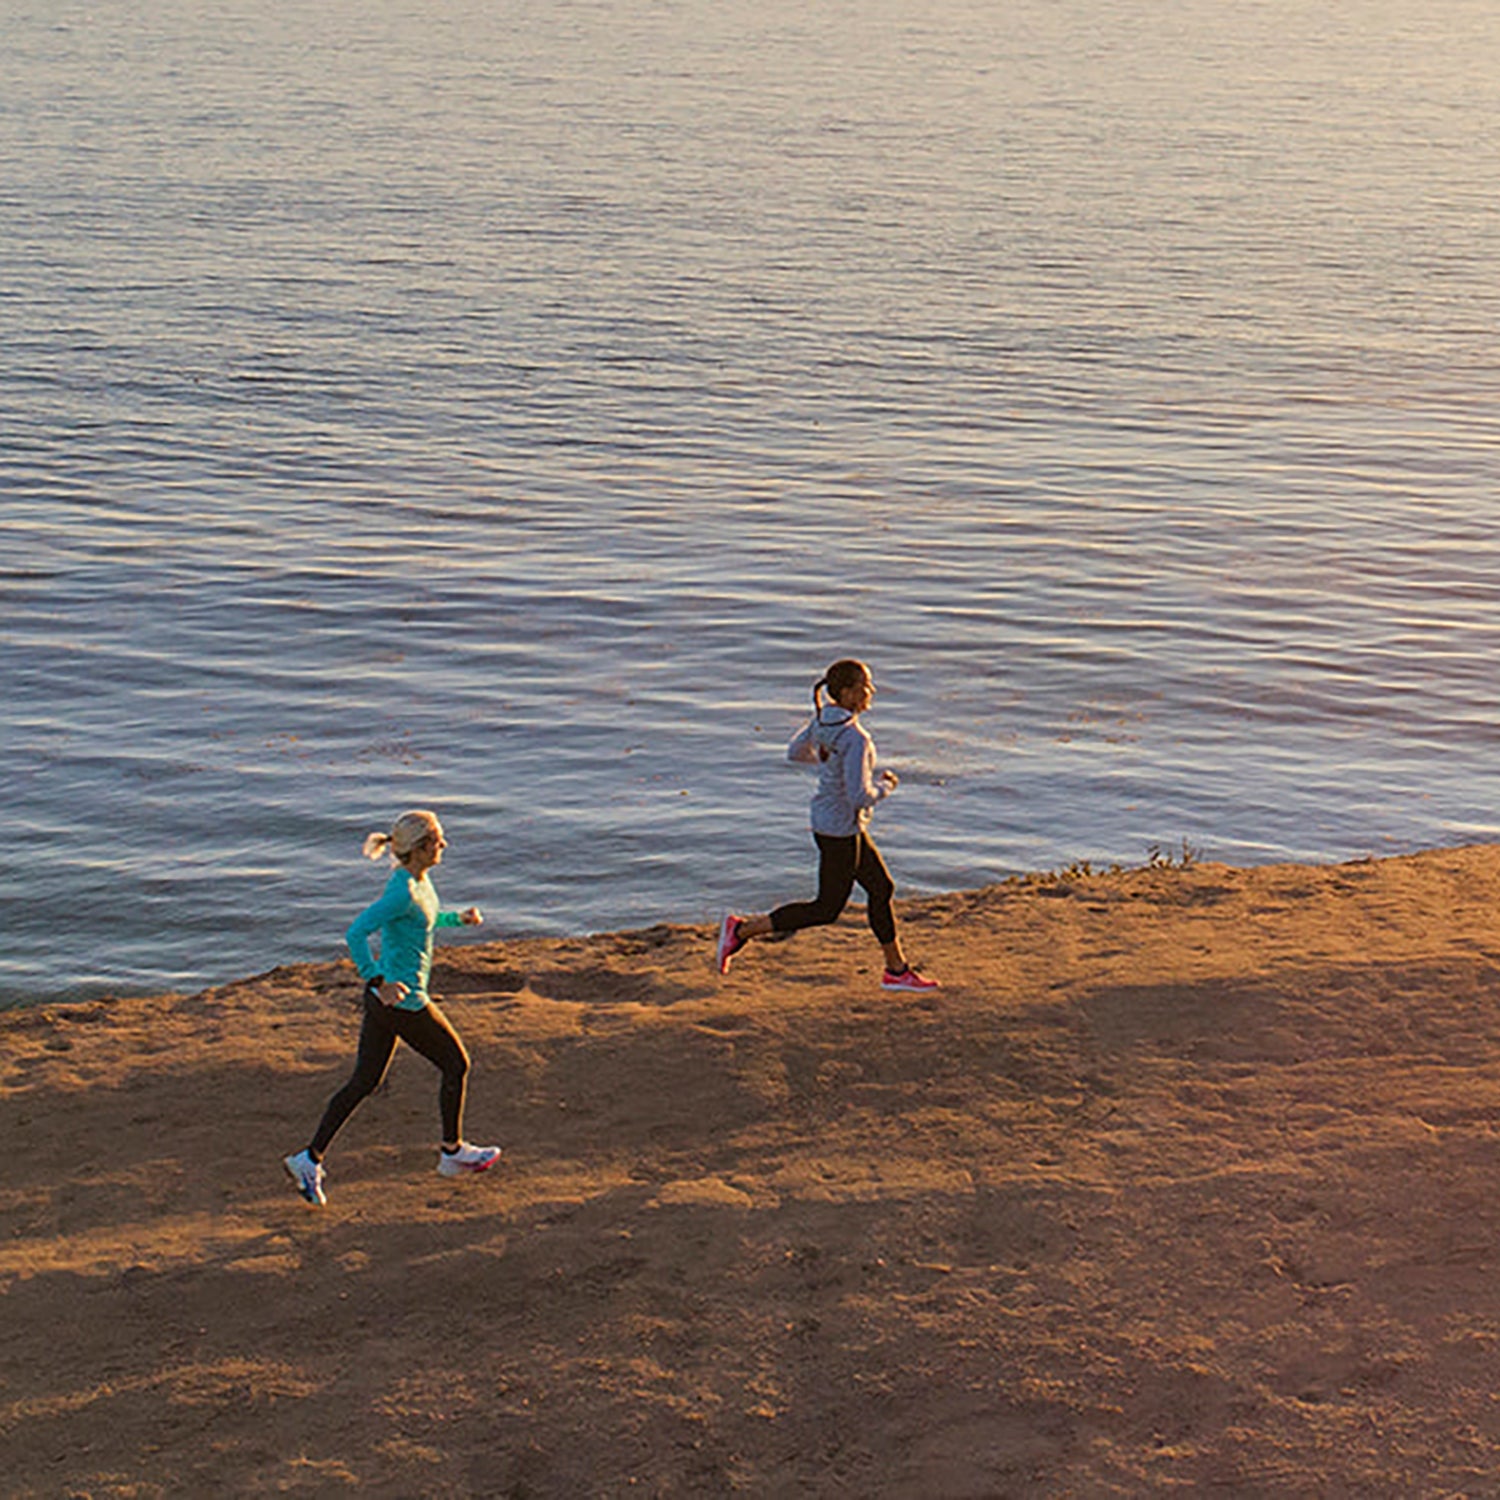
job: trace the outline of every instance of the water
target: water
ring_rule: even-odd
[[[905,890],[956,888],[1077,859],[1139,864],[1153,844],[1239,862],[1356,857],[1495,837],[1500,266],[1500,15],[1488,0],[1251,0],[818,0],[487,0],[285,3],[281,0],[0,1],[0,677],[10,876],[0,888],[0,1001],[192,987],[338,951],[341,929],[382,878],[357,858],[361,837],[411,804],[438,807],[454,845],[438,881],[446,901],[486,906],[491,936],[703,920],[808,892],[807,779],[779,759],[815,677],[838,654],[869,658],[882,690],[869,726],[904,783],[877,823]]]

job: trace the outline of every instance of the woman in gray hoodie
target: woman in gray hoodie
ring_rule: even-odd
[[[856,880],[867,893],[867,920],[886,956],[881,986],[887,990],[924,991],[938,988],[937,981],[920,975],[906,960],[898,938],[892,906],[893,881],[867,828],[872,808],[895,790],[899,780],[891,770],[876,771],[875,745],[858,718],[872,703],[875,687],[868,667],[858,660],[846,659],[834,663],[813,689],[814,715],[787,748],[788,760],[821,765],[818,785],[811,806],[811,826],[820,857],[817,895],[814,900],[783,905],[764,915],[725,915],[720,927],[716,959],[719,973],[727,973],[734,956],[753,938],[790,934],[803,928],[834,923],[845,908]],[[822,695],[825,688],[831,701],[825,705]]]

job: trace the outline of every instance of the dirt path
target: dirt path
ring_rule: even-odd
[[[683,928],[448,949],[434,982],[474,1054],[469,1135],[506,1144],[506,1160],[485,1178],[455,1184],[434,1174],[435,1075],[407,1052],[334,1146],[326,1211],[302,1205],[280,1171],[352,1059],[356,987],[348,965],[299,966],[196,995],[0,1014],[0,1491],[11,1497],[335,1494],[544,1497],[715,1495],[921,1497],[1212,1495],[1394,1497],[1500,1495],[1500,1239],[1495,1126],[1500,1117],[1500,849],[1484,846],[1326,868],[1205,866],[985,889],[903,906],[910,945],[946,987],[925,998],[881,993],[874,946],[859,922],[746,951],[725,981],[709,974],[710,932]]]

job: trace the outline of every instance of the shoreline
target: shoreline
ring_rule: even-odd
[[[1077,857],[1049,868],[1012,870],[972,885],[924,887],[898,879],[896,908],[963,896],[991,888],[1030,887],[1086,877],[1132,876],[1153,869],[1179,869],[1186,851],[1189,865],[1215,864],[1241,871],[1286,867],[1318,869],[1377,862],[1474,847],[1485,841],[1407,847],[1386,852],[1337,853],[1315,858],[1267,857],[1241,865],[1231,857],[1207,858],[1186,838],[1164,843],[1143,843],[1144,858],[1128,863],[1107,856]],[[163,978],[159,983],[100,977],[86,981],[69,980],[51,993],[30,992],[17,983],[0,988],[0,1017],[13,1010],[152,1000],[164,996],[186,996],[224,989],[258,978],[256,973],[229,970],[220,974],[198,973]],[[586,941],[662,927],[699,928],[721,914],[700,909],[689,913],[645,914],[639,926],[529,928],[505,926],[504,936],[466,937],[460,940],[477,946],[503,942],[515,945],[568,941]],[[274,967],[318,967],[337,963],[345,952],[338,935],[354,907],[347,901],[337,904],[325,924],[335,935]],[[764,906],[812,892],[812,882],[807,860],[802,857],[778,887],[761,892]],[[484,899],[472,879],[461,882],[463,895],[476,895],[483,910],[504,913],[503,901]],[[862,892],[856,886],[849,908],[850,914],[861,911]],[[442,889],[448,889],[450,872],[441,873]],[[453,937],[446,933],[438,940],[453,945]],[[489,925],[481,933],[500,930]]]
[[[699,925],[438,946],[433,987],[472,1052],[468,1135],[507,1148],[493,1172],[456,1184],[435,1176],[436,1074],[405,1050],[330,1151],[327,1210],[297,1200],[280,1169],[352,1062],[358,983],[348,962],[291,964],[194,994],[30,1005],[0,1012],[0,1128],[10,1146],[0,1242],[0,1416],[11,1495],[334,1492],[441,1495],[1162,1493],[1188,1486],[1247,1494],[1400,1495],[1467,1491],[1500,1477],[1500,1422],[1489,1373],[1500,1346],[1500,1215],[1492,1189],[1500,1090],[1500,845],[1474,845],[1330,865],[1188,865],[1033,878],[897,903],[910,951],[945,983],[933,996],[881,992],[879,951],[857,915],[781,944],[751,944],[724,981],[711,973],[712,929]]]

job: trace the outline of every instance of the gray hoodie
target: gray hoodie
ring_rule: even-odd
[[[811,804],[812,832],[835,837],[854,836],[867,825],[872,807],[887,796],[892,788],[875,777],[876,756],[873,741],[853,713],[836,705],[823,707],[820,720],[816,714],[789,744],[786,758],[796,763],[821,764],[819,782]]]

